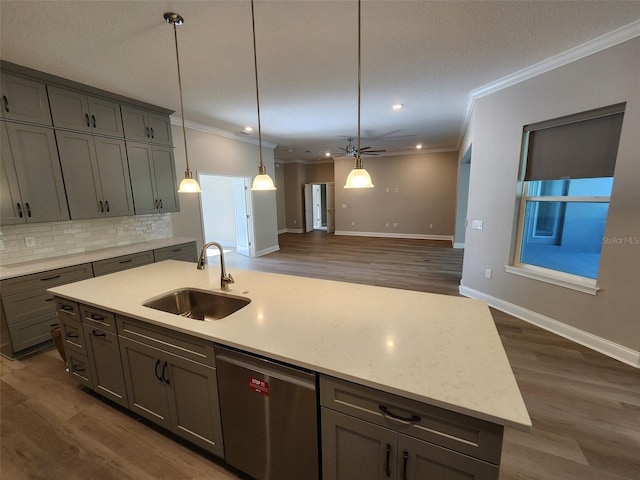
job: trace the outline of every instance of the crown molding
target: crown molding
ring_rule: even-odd
[[[187,128],[235,140],[245,143],[256,145],[260,145],[258,139],[240,134],[235,134],[231,132],[206,125],[196,122],[185,120],[184,125]],[[182,126],[182,122],[181,118],[171,114],[170,119],[172,125]],[[278,145],[273,143],[262,141],[262,146],[273,150]]]
[[[460,147],[478,99],[566,65],[603,50],[640,36],[640,19],[571,49],[537,63],[473,90],[469,92],[465,117],[459,137],[458,148]]]

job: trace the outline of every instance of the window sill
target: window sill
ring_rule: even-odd
[[[594,280],[569,274],[564,274],[560,272],[556,272],[546,269],[525,265],[511,266],[513,265],[505,265],[505,271],[517,275],[548,283],[562,287],[578,291],[592,295],[596,295],[599,289],[596,285],[596,281]]]

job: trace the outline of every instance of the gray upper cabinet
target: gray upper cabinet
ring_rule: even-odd
[[[7,119],[18,121],[35,123],[45,125],[51,125],[52,122],[46,88],[44,83],[9,74],[2,72],[1,79],[2,106],[0,116]]]
[[[133,140],[165,145],[172,145],[171,126],[169,116],[154,112],[123,105],[122,108],[122,115],[124,126],[125,135],[127,140]]]
[[[79,219],[134,215],[133,200],[128,169],[125,144],[123,140],[92,136],[86,134],[57,130],[56,134],[62,167],[65,177],[71,219]]]
[[[123,137],[124,133],[119,103],[96,97],[89,96],[81,92],[48,85],[48,90],[54,126],[87,132],[95,134]]]
[[[1,215],[0,220],[2,224],[32,223],[52,221],[69,220],[69,214],[54,132],[51,128],[5,122],[0,122],[2,131],[2,170]]]
[[[127,151],[129,162],[129,168],[136,214],[145,214],[174,212],[179,211],[175,165],[172,148],[132,142],[127,142]]]

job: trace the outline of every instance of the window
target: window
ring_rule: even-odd
[[[532,277],[594,293],[606,223],[625,103],[526,126],[523,135],[523,152],[520,178],[521,184],[520,209],[515,254],[510,272]]]

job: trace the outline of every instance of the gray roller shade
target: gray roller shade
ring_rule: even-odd
[[[525,131],[529,131],[529,140],[525,180],[549,180],[565,178],[584,178],[613,177],[624,112],[624,103],[609,107],[525,127]]]

